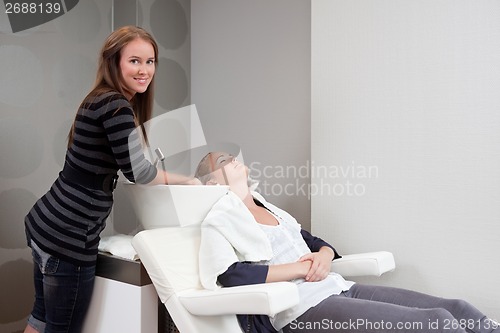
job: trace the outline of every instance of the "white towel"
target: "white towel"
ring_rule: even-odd
[[[131,243],[133,237],[132,235],[116,234],[118,235],[108,236],[102,237],[98,246],[98,250],[101,251],[110,253],[118,257],[124,258],[130,260],[137,260],[138,258],[137,254]]]
[[[244,261],[257,262],[271,259],[272,255],[272,247],[268,240],[266,235],[259,226],[251,213],[238,196],[229,190],[227,195],[223,196],[212,208],[204,220],[201,225],[201,236],[199,262],[201,283],[205,289],[216,289],[220,287],[217,283],[217,277],[228,269],[234,262]],[[258,194],[252,191],[252,195],[264,204],[265,200]]]

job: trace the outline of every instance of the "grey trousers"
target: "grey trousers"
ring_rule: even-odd
[[[355,284],[350,290],[339,295],[331,296],[312,308],[283,328],[283,333],[340,332],[374,333],[379,332],[399,332],[416,333],[429,332],[463,333],[467,332],[482,333],[500,333],[500,329],[495,322],[491,321],[483,314],[470,304],[462,300],[440,298],[408,290],[378,286]]]

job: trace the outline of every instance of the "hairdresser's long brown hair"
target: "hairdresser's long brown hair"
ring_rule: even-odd
[[[155,67],[158,63],[158,48],[157,44],[151,35],[142,28],[134,26],[125,26],[116,30],[108,36],[100,52],[96,79],[93,88],[83,101],[80,106],[81,107],[86,103],[92,102],[97,96],[110,91],[116,91],[126,96],[126,93],[120,68],[121,50],[132,41],[138,38],[150,42],[154,49],[154,55]],[[147,136],[143,127],[144,123],[151,119],[154,96],[154,75],[147,89],[144,93],[136,93],[130,102],[134,111],[135,120],[137,126],[141,126],[145,140],[147,141]],[[74,122],[68,136],[68,148],[73,141],[75,124]]]

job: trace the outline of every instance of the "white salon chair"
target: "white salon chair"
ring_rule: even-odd
[[[156,289],[161,301],[165,306],[175,324],[181,333],[233,333],[241,331],[237,321],[236,314],[260,314],[273,315],[295,305],[299,302],[297,290],[295,284],[288,282],[269,283],[237,287],[224,288],[214,291],[203,289],[200,283],[198,272],[198,256],[200,240],[200,224],[193,224],[186,226],[160,228],[142,231],[135,236],[132,242]],[[346,277],[365,276],[369,275],[378,276],[395,268],[394,256],[389,252],[372,252],[362,254],[344,255],[342,259],[335,260],[332,264],[332,270]]]

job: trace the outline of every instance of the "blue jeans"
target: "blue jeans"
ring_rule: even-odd
[[[89,267],[77,266],[59,259],[43,251],[32,241],[30,241],[31,245],[34,264],[35,302],[31,315],[28,320],[28,324],[41,333],[77,333],[81,332],[86,313],[89,305],[93,289],[95,277],[95,265]]]

